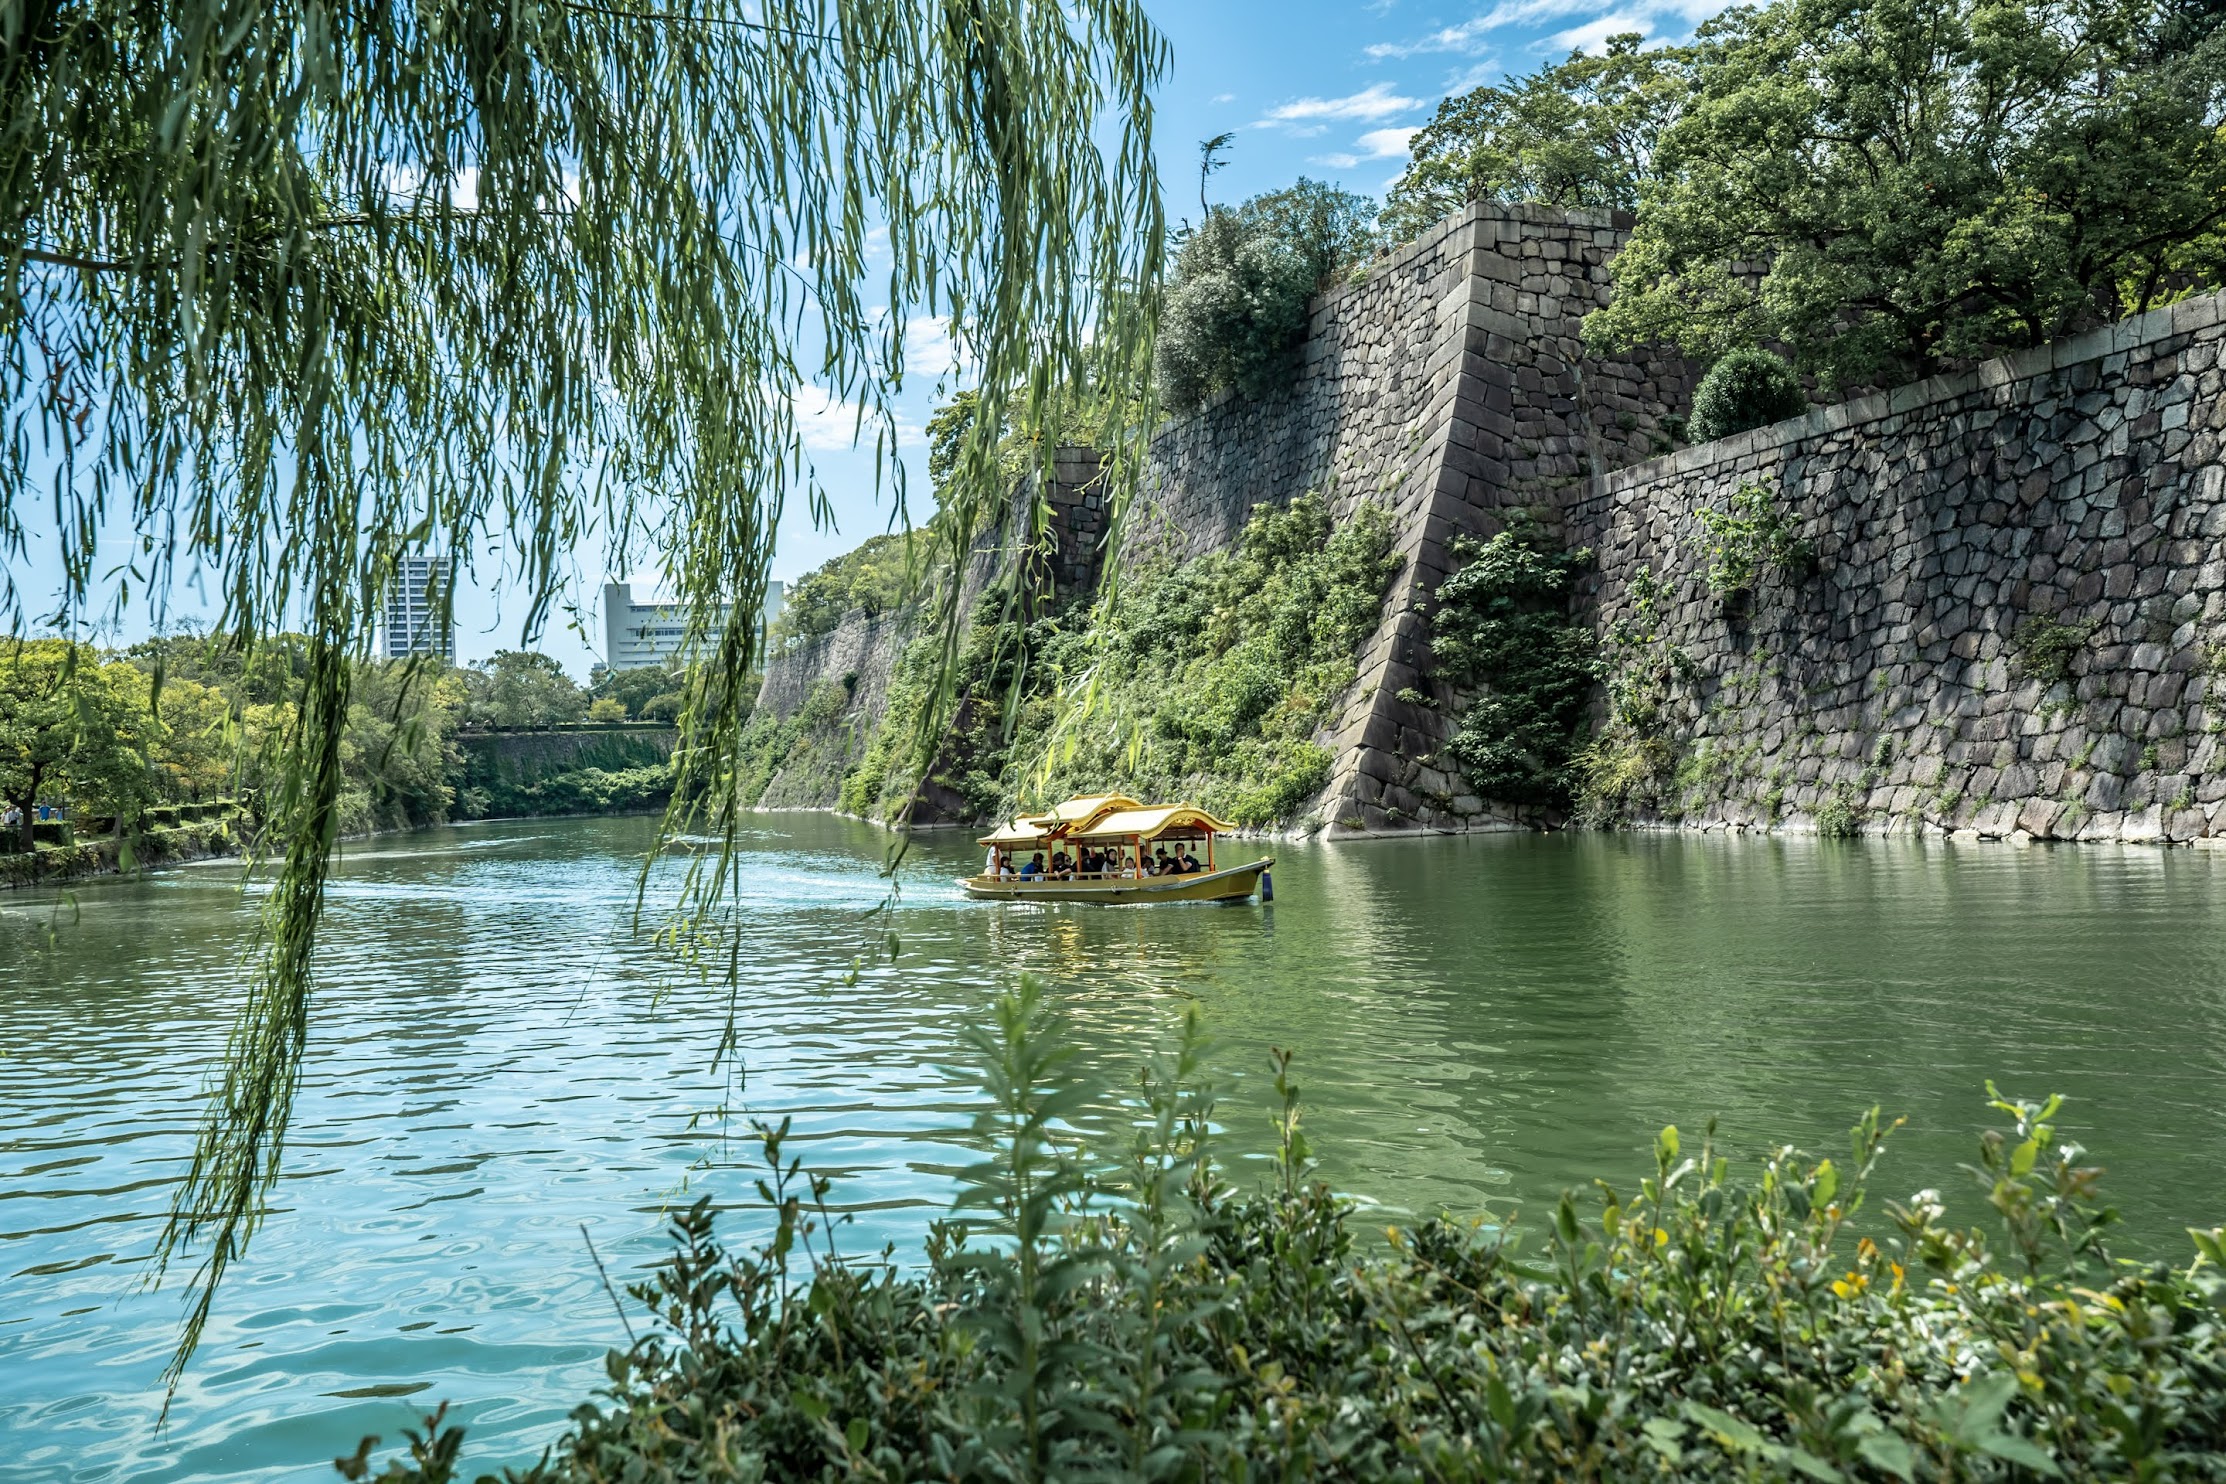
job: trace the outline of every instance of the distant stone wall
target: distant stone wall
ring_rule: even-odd
[[[2226,403],[2219,354],[2226,337],[2226,297],[2202,297],[2061,343],[1610,473],[1565,512],[1568,537],[1599,552],[1591,598],[1602,633],[1636,613],[1633,583],[1644,572],[1661,588],[1659,632],[1689,663],[1677,726],[1682,775],[1657,817],[1689,826],[1807,828],[1834,802],[1865,829],[2089,840],[2185,840],[2226,835],[2226,711],[2212,697],[2226,681]],[[1704,584],[1707,555],[1696,511],[1723,504],[1746,481],[1771,489],[1819,560],[1813,577],[1764,579],[1749,618],[1728,621]],[[2020,675],[2020,657],[2039,620],[2081,633],[2064,681]]]
[[[768,659],[756,711],[783,722],[796,714],[822,687],[840,687],[841,703],[834,717],[797,743],[774,772],[758,804],[763,808],[820,809],[836,807],[843,775],[863,757],[882,714],[895,666],[912,635],[915,615],[909,610],[870,616],[860,608],[846,615],[833,631],[803,641]]]
[[[458,734],[457,743],[466,763],[461,785],[483,787],[497,779],[517,784],[593,766],[609,771],[657,764],[669,759],[676,744],[676,729],[629,727],[623,730],[480,732]]]

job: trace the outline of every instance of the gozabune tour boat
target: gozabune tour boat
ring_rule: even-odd
[[[1232,828],[1190,804],[1148,805],[1118,794],[1072,798],[1046,814],[1015,818],[977,842],[987,848],[981,874],[958,881],[969,896],[986,899],[1131,904],[1238,901],[1257,895],[1272,902],[1271,857],[1217,870],[1214,859],[1214,837]]]

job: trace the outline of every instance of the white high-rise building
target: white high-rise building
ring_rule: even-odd
[[[683,653],[687,616],[686,605],[664,595],[636,596],[631,581],[612,579],[603,586],[603,604],[606,636],[605,665],[614,672],[658,665]],[[781,582],[769,581],[758,640],[762,651],[765,630],[781,610],[786,590]]]
[[[454,567],[453,558],[440,553],[402,558],[381,612],[379,653],[389,660],[429,654],[453,663],[455,654],[452,614],[446,611]]]

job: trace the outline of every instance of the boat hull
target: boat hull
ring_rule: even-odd
[[[1074,880],[976,877],[960,878],[957,883],[968,896],[987,900],[1147,905],[1186,902],[1214,902],[1243,900],[1257,894],[1261,877],[1273,864],[1272,857],[1211,873],[1142,879]]]

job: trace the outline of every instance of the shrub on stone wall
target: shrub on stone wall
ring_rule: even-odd
[[[1584,734],[1587,709],[1600,677],[1598,650],[1589,629],[1570,620],[1571,587],[1592,554],[1562,551],[1535,522],[1519,519],[1487,542],[1457,541],[1452,554],[1464,564],[1437,589],[1431,641],[1439,681],[1469,695],[1445,748],[1480,799],[1567,809],[1575,795],[1571,763]]]
[[[1799,580],[1816,570],[1814,547],[1794,534],[1794,524],[1767,486],[1750,481],[1740,484],[1722,510],[1704,508],[1696,513],[1702,527],[1702,553],[1707,561],[1706,582],[1711,593],[1728,601],[1750,597],[1764,576],[1774,573],[1789,580]]]
[[[1810,405],[1798,376],[1784,360],[1767,350],[1751,347],[1733,350],[1712,365],[1695,390],[1688,428],[1693,442],[1704,443],[1801,415]]]
[[[1289,384],[1306,327],[1308,299],[1337,274],[1365,257],[1374,248],[1373,205],[1365,198],[1302,178],[1295,187],[1257,197],[1238,207],[1213,209],[1177,246],[1161,312],[1154,375],[1164,404],[1176,411],[1192,410],[1217,393],[1232,388],[1253,396],[1267,395]]]
[[[2015,677],[2053,684],[2069,677],[2073,660],[2085,647],[2096,629],[2093,623],[2066,623],[2046,614],[2036,614],[2027,618],[2016,631],[2010,667]]]

